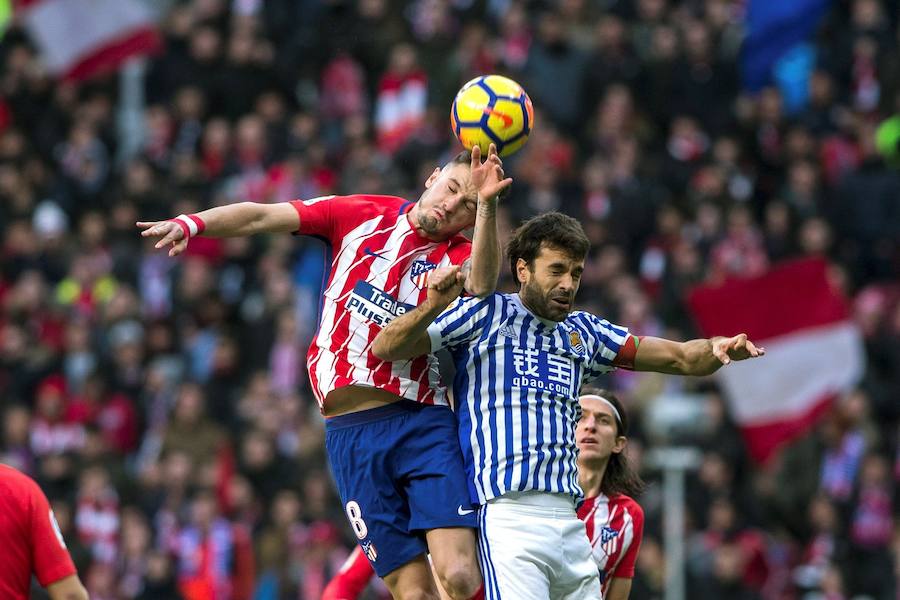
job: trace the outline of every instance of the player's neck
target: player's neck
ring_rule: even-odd
[[[583,464],[579,464],[579,483],[583,491],[586,498],[596,497],[600,494],[601,486],[608,463],[609,459],[607,458],[600,464],[593,464],[589,465]]]

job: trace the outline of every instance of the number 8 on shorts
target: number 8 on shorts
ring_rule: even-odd
[[[359,504],[355,501],[350,500],[345,506],[345,511],[352,527],[358,539],[362,540],[368,535],[368,529],[362,517]]]

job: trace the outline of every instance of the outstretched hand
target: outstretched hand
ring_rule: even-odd
[[[481,148],[477,145],[473,146],[471,153],[470,175],[472,184],[478,191],[479,200],[494,198],[509,188],[513,182],[512,178],[506,178],[503,169],[503,164],[497,152],[495,144],[490,144],[487,158],[482,164],[481,157]]]
[[[446,307],[458,297],[462,291],[465,281],[465,277],[457,264],[451,266],[438,268],[433,270],[428,274],[427,283],[427,301],[434,306]]]
[[[758,348],[749,340],[747,335],[743,333],[729,338],[723,337],[712,339],[712,352],[724,366],[733,361],[739,361],[759,357],[765,354],[765,349],[761,347]]]
[[[188,245],[188,238],[184,237],[184,232],[180,225],[173,221],[168,220],[166,221],[144,222],[136,222],[137,227],[142,228],[141,237],[156,237],[160,238],[153,247],[158,249],[170,244],[169,256],[174,257],[185,251]]]

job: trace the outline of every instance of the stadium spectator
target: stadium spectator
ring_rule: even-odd
[[[761,591],[747,591],[736,545],[728,544],[702,596],[762,594],[765,600],[820,595],[895,599],[898,545],[871,533],[896,529],[900,456],[900,244],[899,175],[889,119],[896,117],[900,78],[896,0],[835,1],[809,42],[815,57],[804,80],[749,90],[740,80],[746,0],[527,3],[519,0],[463,1],[182,0],[146,3],[158,11],[163,48],[149,59],[137,94],[114,74],[82,82],[53,80],[23,23],[14,19],[0,41],[0,349],[0,459],[35,478],[49,497],[85,583],[118,597],[175,598],[184,573],[169,543],[189,527],[191,497],[212,489],[220,524],[271,532],[277,498],[295,493],[300,505],[292,527],[299,531],[322,519],[338,527],[347,550],[353,538],[323,467],[323,429],[301,359],[316,321],[324,251],[312,241],[195,239],[184,261],[161,256],[134,234],[134,224],[246,199],[270,202],[335,193],[413,191],[424,170],[456,153],[446,120],[452,92],[474,75],[497,70],[521,81],[535,101],[536,128],[526,148],[504,162],[517,185],[498,213],[503,235],[535,212],[555,207],[581,219],[593,245],[581,291],[581,307],[685,340],[697,334],[684,295],[715,274],[752,272],[805,254],[825,257],[848,296],[865,343],[866,371],[857,391],[836,404],[809,436],[784,449],[765,472],[751,464],[722,403],[714,428],[690,440],[723,459],[691,479],[689,539],[706,532],[710,504],[728,482],[736,521],[759,533],[772,569]],[[75,535],[79,500],[91,497],[98,463],[118,498],[118,547],[129,566],[104,565]],[[633,420],[630,447],[652,449],[659,443],[645,428],[645,405],[662,390],[721,394],[714,381],[673,381],[629,374],[602,381],[620,394]],[[658,473],[645,469],[646,532],[630,598],[658,598],[665,582]],[[277,572],[281,589],[303,599],[293,568],[313,549],[319,558],[335,550],[331,537],[300,536],[257,550],[259,595],[266,600],[263,572]],[[391,88],[411,90],[395,121],[375,119]],[[267,449],[246,459],[242,445],[252,437],[268,437]],[[133,524],[137,510],[150,533]],[[797,578],[810,565],[817,576]]]

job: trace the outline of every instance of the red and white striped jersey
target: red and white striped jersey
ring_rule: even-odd
[[[626,495],[618,495],[608,498],[602,494],[586,499],[578,509],[578,517],[585,522],[586,531],[592,547],[593,556],[600,571],[602,595],[606,596],[610,582],[614,577],[633,578],[635,563],[642,537],[644,520],[643,510],[635,500]]]
[[[303,201],[291,201],[301,217],[298,233],[323,238],[330,248],[331,269],[323,296],[318,330],[309,350],[307,363],[311,384],[321,409],[329,391],[349,385],[379,388],[407,399],[428,404],[448,404],[447,391],[439,377],[437,360],[432,356],[391,363],[379,360],[371,352],[371,345],[378,332],[395,317],[415,307],[427,297],[425,283],[428,272],[438,267],[463,263],[471,254],[471,242],[461,234],[443,242],[435,242],[418,235],[406,215],[415,204],[394,196],[352,195],[348,196],[329,196]]]

